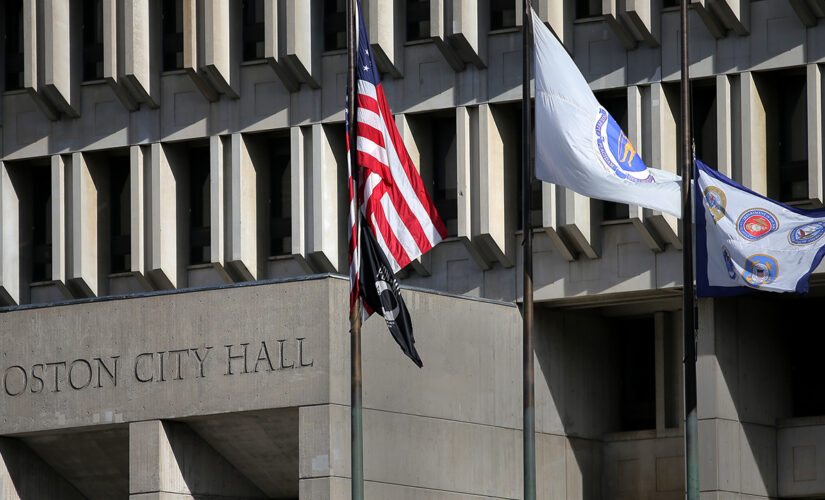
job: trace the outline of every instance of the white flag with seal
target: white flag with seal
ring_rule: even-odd
[[[681,178],[675,174],[647,167],[613,117],[599,104],[581,73],[562,45],[533,11],[535,82],[535,120],[536,140],[535,159],[536,177],[544,181],[566,187],[586,196],[611,201],[641,206],[669,213],[677,217],[681,216]]]
[[[820,262],[825,251],[825,209],[803,210],[771,200],[744,187],[696,160],[697,174],[694,198],[696,221],[696,272],[697,296],[704,297],[735,295],[751,290],[807,293],[810,275]]]

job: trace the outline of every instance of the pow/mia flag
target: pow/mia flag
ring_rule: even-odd
[[[377,312],[383,316],[392,335],[403,351],[417,366],[422,367],[422,362],[415,348],[411,320],[407,309],[400,293],[400,286],[384,253],[380,250],[379,245],[363,216],[360,223],[361,232],[361,266],[359,276],[361,296],[368,313]]]
[[[806,293],[809,287],[809,276],[821,261],[825,250],[825,209],[803,210],[771,200],[748,189],[696,160],[696,180],[694,192],[696,235],[696,273],[697,295],[702,297],[736,295],[752,290]]]

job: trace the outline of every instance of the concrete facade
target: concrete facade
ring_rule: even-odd
[[[344,96],[346,68],[337,3],[318,0],[0,0],[0,305],[0,495],[4,498],[261,498],[340,499],[349,497],[349,367],[345,282],[329,273],[346,273]],[[520,318],[514,304],[521,299],[520,156],[521,38],[518,0],[361,0],[390,107],[411,156],[447,222],[450,238],[400,272],[404,285],[443,292],[405,291],[425,369],[419,371],[404,360],[377,318],[367,322],[364,346],[365,464],[368,499],[521,498]],[[540,499],[673,499],[683,497],[681,242],[676,220],[665,214],[588,199],[558,186],[535,183],[533,209],[538,453]],[[825,392],[816,354],[824,348],[815,319],[825,288],[820,267],[808,298],[764,296],[700,301],[699,374],[700,477],[703,500],[825,498]],[[815,0],[695,0],[689,10],[696,155],[735,180],[773,198],[808,208],[824,204],[822,66],[825,62],[825,8]],[[678,171],[679,13],[672,2],[653,0],[534,0],[535,8],[567,48],[602,103],[619,122],[649,166]]]

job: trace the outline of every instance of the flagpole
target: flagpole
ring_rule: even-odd
[[[359,292],[350,316],[351,331],[351,500],[364,500],[363,447],[362,398],[361,343],[361,297]],[[347,1],[348,66],[348,104],[349,152],[353,186],[356,202],[356,212],[354,216],[355,238],[360,237],[360,222],[358,202],[358,190],[359,172],[356,153],[357,147],[355,126],[356,120],[355,79],[356,51],[356,25],[355,0]]]
[[[689,37],[688,22],[688,0],[681,0],[681,114],[682,142],[681,146],[682,160],[682,214],[681,223],[683,246],[683,306],[682,310],[684,351],[685,452],[685,462],[686,494],[687,500],[699,500],[698,442],[697,396],[696,373],[696,326],[693,251],[693,210],[691,190],[691,183],[693,175],[693,156],[691,135],[689,61],[688,52]]]
[[[530,65],[532,50],[532,39],[531,0],[523,0],[522,30],[523,34],[523,73],[522,96],[522,228],[524,241],[523,246],[523,468],[524,500],[536,500],[535,430],[534,360],[533,333],[533,293],[532,228],[531,205],[533,171],[531,167],[531,124]]]

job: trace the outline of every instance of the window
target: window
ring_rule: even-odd
[[[110,239],[111,273],[119,273],[131,271],[131,247],[130,184],[129,180],[130,160],[128,156],[117,156],[110,159],[108,167],[110,184],[109,188],[110,206],[109,220],[110,226]]]
[[[663,0],[663,5],[662,3],[663,8],[670,8],[679,7],[680,5],[680,0]]]
[[[269,207],[270,229],[269,256],[290,255],[292,251],[291,230],[291,179],[290,156],[290,142],[289,137],[273,137],[270,142],[269,159],[270,170],[269,175]]]
[[[264,44],[265,32],[264,7],[263,0],[243,0],[243,60],[247,61],[263,59],[265,56],[265,42]]]
[[[406,41],[424,40],[430,38],[430,0],[408,0],[406,8]]]
[[[715,83],[713,79],[705,80],[691,81],[691,95],[692,111],[693,135],[695,146],[695,156],[714,169],[718,169],[716,125],[716,96]]]
[[[431,122],[432,157],[431,161],[433,176],[433,201],[439,214],[447,226],[448,235],[453,236],[457,234],[457,217],[458,213],[457,196],[456,141],[456,124],[454,114],[447,117],[435,117]]]
[[[31,209],[32,272],[32,282],[39,282],[48,281],[52,279],[51,201],[51,175],[49,166],[31,166],[31,184],[32,188]]]
[[[102,0],[85,0],[83,4],[83,80],[86,81],[102,79],[104,77],[103,62],[104,53],[103,40],[103,21]]]
[[[490,29],[495,30],[509,28],[516,26],[516,0],[490,0]]]
[[[579,19],[599,16],[602,14],[601,9],[601,0],[576,0],[576,18]]]
[[[190,222],[190,251],[189,264],[194,265],[208,263],[211,259],[210,206],[211,201],[210,172],[210,159],[208,146],[196,146],[189,149],[189,180]]]
[[[604,91],[595,93],[597,100],[603,106],[619,125],[626,134],[628,131],[628,109],[626,89]],[[607,201],[603,201],[603,221],[625,220],[629,218],[629,206],[626,204]]]
[[[622,431],[630,431],[656,428],[656,395],[654,317],[643,317],[641,318],[624,318],[616,321],[619,337],[620,355],[620,415]]]
[[[166,71],[174,70],[183,68],[183,21],[183,5],[182,0],[165,0],[162,2],[163,56],[163,70]]]
[[[327,51],[345,49],[347,44],[346,0],[324,0],[324,15],[323,19],[324,33],[324,50]]]
[[[24,54],[23,7],[22,0],[5,0],[4,22],[5,44],[5,90],[8,91],[22,89],[24,85]]]

